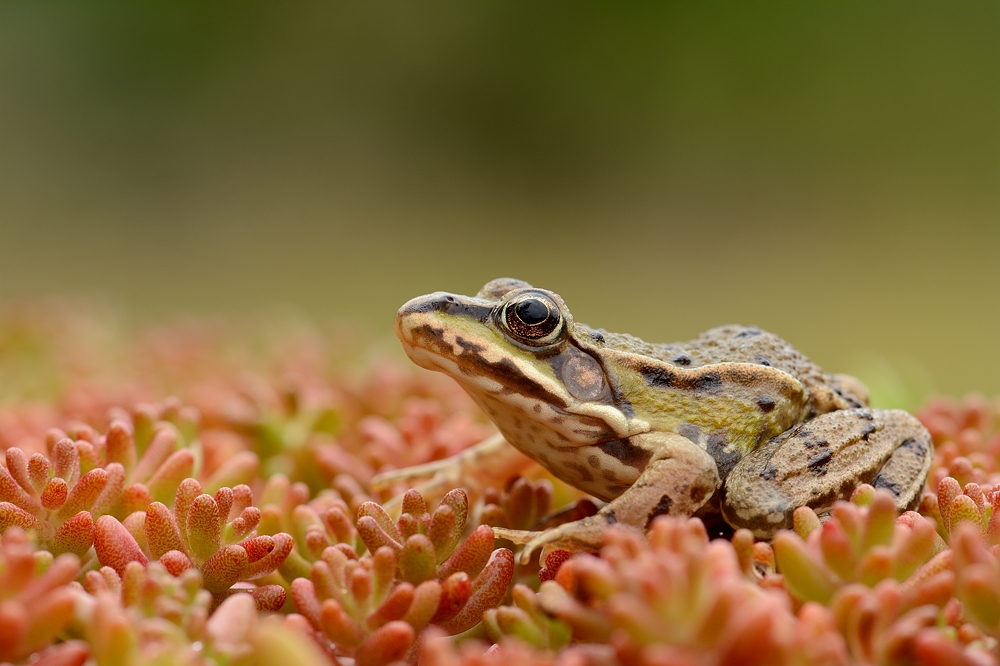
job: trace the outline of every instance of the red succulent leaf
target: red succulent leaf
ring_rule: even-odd
[[[428,537],[422,534],[414,534],[408,538],[401,553],[397,558],[397,562],[401,577],[406,581],[414,584],[418,584],[435,576],[436,568],[435,550],[432,542]]]
[[[162,555],[158,560],[167,570],[173,576],[180,576],[184,571],[194,568],[194,564],[188,556],[183,552],[179,550],[169,550]]]
[[[63,478],[70,486],[79,478],[80,470],[80,464],[79,455],[76,446],[72,440],[65,438],[57,442],[51,454],[53,476]]]
[[[439,609],[442,596],[442,584],[436,580],[428,580],[418,585],[414,591],[413,599],[405,614],[401,619],[406,622],[418,632],[428,625],[435,616]],[[471,591],[471,585],[467,588]]]
[[[410,515],[417,517],[427,513],[427,505],[422,495],[417,490],[409,489],[404,494],[402,501],[401,513]]]
[[[494,538],[492,529],[485,525],[480,525],[462,542],[451,556],[438,569],[438,578],[445,578],[458,571],[462,571],[474,578],[482,569],[490,558],[493,551]]]
[[[496,607],[506,594],[513,578],[514,560],[512,551],[504,548],[495,550],[480,574],[472,583],[471,595],[462,610],[451,619],[438,625],[450,633],[459,633],[472,627],[481,619],[483,612],[487,609]]]
[[[104,490],[108,481],[108,473],[102,468],[97,468],[86,473],[76,483],[66,500],[56,514],[58,518],[64,520],[83,510],[89,510]]]
[[[257,610],[261,612],[279,612],[285,603],[287,598],[287,594],[284,588],[279,585],[265,585],[252,590],[251,594],[256,604]]]
[[[391,621],[400,620],[406,613],[413,601],[415,587],[409,583],[403,582],[396,586],[389,595],[368,617],[366,621],[369,629],[376,629]]]
[[[286,533],[278,533],[269,538],[273,541],[273,547],[261,558],[248,564],[243,580],[254,580],[264,576],[274,571],[282,564],[292,551],[294,544],[294,539]]]
[[[164,426],[159,428],[137,464],[131,475],[134,481],[145,482],[158,470],[177,447],[177,437],[172,427]]]
[[[129,562],[135,561],[144,565],[148,564],[148,559],[131,533],[116,518],[109,516],[102,516],[96,521],[95,528],[94,545],[97,556],[102,565],[109,566],[121,575]]]
[[[385,666],[391,663],[399,661],[405,657],[415,637],[415,632],[409,624],[401,621],[395,621],[387,624],[373,633],[359,646],[355,655],[356,666]]]
[[[258,527],[261,519],[261,509],[251,506],[242,509],[238,517],[233,520],[225,529],[225,537],[228,542],[237,542],[245,538]]]
[[[24,490],[17,482],[4,466],[0,466],[0,502],[6,502],[14,505],[33,515],[38,516],[42,516],[42,508],[38,501]]]
[[[67,552],[83,557],[93,544],[95,533],[95,526],[91,514],[86,511],[82,511],[63,523],[56,531],[48,549],[55,555]]]
[[[443,581],[441,585],[441,592],[439,604],[431,621],[437,624],[450,620],[461,610],[472,594],[472,583],[468,575],[463,572],[456,572]]]
[[[219,508],[220,520],[220,524],[223,528],[228,521],[234,500],[234,494],[231,488],[227,487],[221,487],[214,493],[214,498]]]
[[[49,648],[33,656],[32,666],[84,666],[91,654],[90,647],[83,641],[75,640],[59,644]]]
[[[201,568],[204,578],[203,582],[205,589],[215,593],[225,592],[234,584],[242,579],[248,563],[247,552],[238,545],[230,545],[219,550],[207,560]]]
[[[187,535],[191,555],[196,562],[204,562],[219,550],[221,542],[221,533],[219,509],[213,497],[205,493],[194,498],[187,519]]]
[[[239,544],[242,547],[247,551],[248,559],[250,563],[256,562],[261,559],[273,550],[275,546],[275,541],[271,536],[263,535],[245,541]]]
[[[22,489],[30,494],[37,492],[33,485],[28,469],[28,459],[24,452],[18,447],[7,448],[6,455],[7,470]]]
[[[317,630],[320,629],[319,619],[321,608],[321,603],[317,597],[313,583],[309,580],[305,578],[296,578],[291,583],[290,588],[293,601],[297,609]]]
[[[260,465],[260,459],[255,453],[248,451],[242,451],[229,458],[221,465],[215,471],[205,482],[206,493],[224,487],[230,487],[235,490],[238,486],[246,483],[252,480],[258,472]]]
[[[40,496],[40,501],[43,507],[48,510],[55,510],[62,506],[68,497],[69,491],[66,482],[61,478],[54,476],[46,485]]]
[[[195,460],[192,450],[184,448],[174,452],[157,469],[146,484],[153,499],[164,503],[172,501],[175,496],[176,489],[185,478],[190,478],[194,470]]]
[[[5,532],[8,528],[16,526],[26,531],[35,531],[44,541],[52,536],[52,527],[46,522],[41,521],[33,515],[22,508],[10,502],[0,502],[0,532]]]
[[[169,551],[174,550],[186,553],[186,549],[181,538],[179,527],[176,523],[173,515],[165,505],[159,502],[154,502],[147,508],[144,526],[144,531],[149,552],[153,559],[160,559],[162,555]]]
[[[358,508],[358,528],[364,541],[365,535],[361,531],[361,523],[363,519],[367,524],[369,520],[375,524],[376,529],[366,528],[365,532],[379,535],[379,542],[370,544],[366,540],[365,543],[371,553],[383,544],[391,547],[397,552],[402,549],[403,536],[387,512],[379,505],[373,502],[365,502]]]
[[[92,515],[99,516],[112,511],[117,503],[121,500],[122,494],[125,487],[126,473],[124,468],[120,463],[114,462],[109,464],[104,468],[108,475],[106,484],[104,489],[100,495],[94,502],[90,510]]]
[[[35,493],[40,493],[47,483],[51,475],[51,465],[47,457],[39,453],[35,453],[30,458],[28,462],[28,473],[30,482]],[[3,498],[2,491],[0,491],[0,499]]]
[[[136,461],[136,451],[131,432],[127,423],[121,420],[113,420],[109,427],[105,439],[106,456],[109,463],[119,463],[126,472],[134,468]]]
[[[129,515],[138,511],[145,511],[152,501],[151,495],[145,485],[141,483],[133,483],[124,489],[121,494],[121,502],[119,507],[116,512],[122,514]]]
[[[326,599],[321,605],[319,616],[319,626],[324,635],[338,645],[348,648],[354,648],[361,644],[365,637],[364,632],[344,610],[340,604],[334,599]]]

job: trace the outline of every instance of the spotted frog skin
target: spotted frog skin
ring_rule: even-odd
[[[604,527],[616,523],[644,530],[657,515],[696,515],[750,530],[763,539],[790,525],[795,508],[808,505],[823,516],[836,500],[848,498],[857,484],[868,483],[893,493],[900,511],[918,504],[933,453],[930,435],[914,417],[904,411],[869,409],[866,388],[851,376],[827,374],[781,338],[753,327],[721,326],[684,343],[656,344],[576,323],[561,296],[511,278],[490,281],[474,298],[440,292],[412,299],[397,312],[395,329],[408,356],[419,366],[451,375],[494,421],[502,435],[452,459],[383,476],[375,485],[426,474],[442,474],[457,482],[465,472],[486,469],[497,475],[517,473],[526,459],[511,452],[510,445],[564,481],[608,503],[595,515],[536,533],[496,529],[497,534],[525,544],[523,560],[541,546],[586,550],[598,549]]]

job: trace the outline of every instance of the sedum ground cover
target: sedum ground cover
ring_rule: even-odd
[[[600,554],[549,553],[541,565],[517,566],[510,545],[494,540],[489,525],[527,528],[550,510],[574,502],[584,512],[588,501],[550,478],[519,479],[505,488],[455,489],[439,497],[400,487],[380,496],[369,491],[374,473],[451,456],[494,430],[452,381],[364,352],[342,332],[284,321],[254,324],[193,320],[156,328],[128,329],[112,311],[70,303],[6,305],[0,319],[0,663],[57,665],[250,664],[466,665],[745,664],[1000,664],[1000,403],[979,397],[932,400],[917,412],[936,440],[935,461],[920,510],[897,515],[889,498],[863,486],[824,523],[808,508],[798,511],[794,528],[767,544],[740,530],[730,540],[709,538],[701,521],[660,518],[646,536],[611,529]]]

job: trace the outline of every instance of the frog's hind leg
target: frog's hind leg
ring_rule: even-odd
[[[723,516],[731,526],[749,528],[757,537],[770,538],[779,529],[791,527],[793,511],[800,506],[811,506],[818,514],[828,513],[837,500],[848,499],[857,485],[868,483],[893,493],[898,510],[913,508],[919,503],[933,455],[933,445],[929,433],[916,418],[904,411],[858,408],[827,413],[808,421],[760,446],[738,462],[723,483],[721,502]]]

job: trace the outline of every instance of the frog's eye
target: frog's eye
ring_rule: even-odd
[[[518,296],[504,305],[501,312],[501,322],[510,335],[522,342],[535,346],[551,344],[559,337],[562,331],[562,316],[558,306],[546,295],[535,293],[529,293]]]

